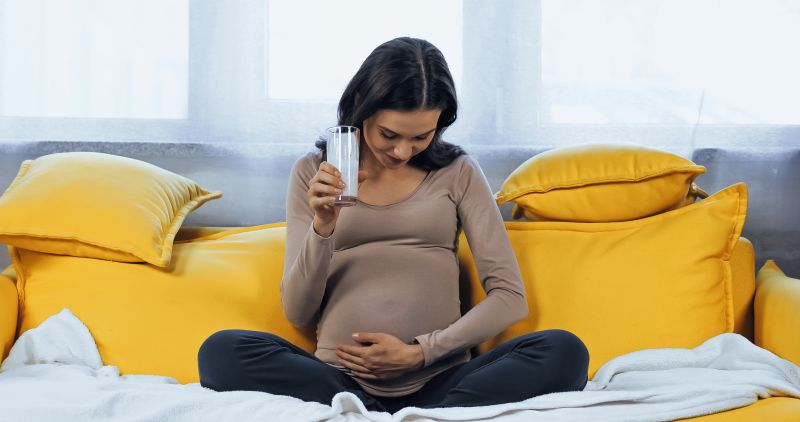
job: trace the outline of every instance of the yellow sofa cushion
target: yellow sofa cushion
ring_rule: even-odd
[[[153,374],[171,376],[183,383],[198,382],[197,353],[202,342],[211,334],[221,329],[250,329],[275,333],[310,352],[315,348],[314,333],[301,332],[290,324],[283,315],[279,297],[285,244],[285,222],[237,229],[175,243],[172,263],[165,269],[141,263],[123,263],[43,253],[10,247],[14,267],[18,275],[18,289],[22,300],[20,334],[67,307],[86,324],[95,340],[104,363],[118,366],[124,374]]]
[[[800,399],[792,397],[778,397],[774,396],[765,399],[761,397],[755,402],[747,406],[732,409],[722,412],[691,418],[680,419],[681,422],[751,422],[755,421],[764,422],[797,422],[800,417]]]
[[[756,278],[757,288],[754,303],[755,344],[770,351],[783,358],[800,365],[800,335],[798,335],[798,326],[800,326],[800,279],[787,276],[774,259],[767,259],[758,272]]]
[[[734,330],[734,314],[732,294],[730,256],[744,225],[747,202],[747,192],[745,183],[737,183],[691,205],[653,216],[631,221],[602,223],[557,222],[505,222],[523,276],[530,310],[528,317],[478,347],[481,353],[519,335],[544,329],[559,328],[571,331],[582,339],[590,351],[590,377],[603,364],[615,357],[638,349],[668,347],[695,347],[712,336]],[[472,284],[473,304],[485,298],[474,265],[466,265]],[[472,262],[470,252],[461,246],[464,262]]]
[[[10,350],[16,339],[15,337],[17,325],[18,311],[18,302],[15,281],[16,277],[13,271],[7,268],[0,273],[0,364],[6,358]]]
[[[220,191],[207,191],[190,179],[142,161],[110,154],[90,152],[67,152],[45,155],[22,163],[17,175],[0,199],[0,242],[33,251],[127,262],[145,262],[162,267],[169,264],[175,235],[187,215],[205,202],[223,196]]]
[[[498,205],[515,200],[514,219],[524,214],[529,220],[550,220],[584,222],[608,222],[638,219],[694,202],[695,197],[702,196],[702,191],[692,184],[695,178],[705,172],[705,168],[677,155],[651,148],[630,144],[584,144],[552,149],[536,155],[523,163],[508,176],[495,196]]]

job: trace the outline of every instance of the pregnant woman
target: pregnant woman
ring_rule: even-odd
[[[473,359],[470,348],[496,335],[528,314],[526,295],[517,262],[491,189],[478,163],[459,147],[441,139],[444,132],[456,119],[457,105],[454,83],[442,53],[427,41],[403,36],[380,45],[365,60],[344,91],[338,106],[338,124],[361,128],[358,200],[354,207],[334,206],[333,199],[344,187],[339,171],[326,161],[324,140],[317,141],[318,150],[306,154],[293,163],[287,201],[287,239],[281,293],[282,307],[289,321],[301,328],[316,327],[317,347],[312,355],[275,334],[234,329],[215,332],[202,345],[198,354],[201,385],[218,391],[255,390],[329,404],[336,393],[348,391],[358,396],[368,409],[393,413],[406,406],[426,407],[478,406],[520,401],[545,393],[582,390],[587,382],[589,353],[580,339],[568,331],[553,329],[521,335]],[[458,235],[462,229],[468,239],[487,297],[462,316],[459,299]]]

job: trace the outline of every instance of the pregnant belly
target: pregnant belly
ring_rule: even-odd
[[[460,318],[460,304],[458,294],[458,265],[442,265],[442,256],[436,256],[431,249],[426,249],[410,265],[407,253],[403,262],[396,262],[390,257],[383,257],[378,268],[370,264],[360,256],[358,265],[350,265],[346,270],[334,267],[329,274],[329,296],[321,315],[318,327],[318,354],[328,357],[327,361],[336,360],[334,352],[337,344],[362,345],[352,340],[352,332],[380,332],[392,335],[407,343],[418,335],[445,328]]]

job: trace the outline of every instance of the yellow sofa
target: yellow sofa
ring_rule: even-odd
[[[755,274],[753,245],[745,237],[739,237],[730,259],[733,278],[734,331],[782,357],[800,364],[800,342],[797,335],[798,324],[800,320],[800,280],[789,278],[781,272],[774,261],[768,261],[760,271],[757,284]],[[760,400],[751,406],[693,419],[707,421],[800,421],[800,399],[776,397]],[[7,267],[0,276],[0,340],[4,359],[15,339],[28,327],[19,327],[18,303],[19,297],[16,287],[17,275],[12,267]],[[462,296],[462,306],[473,306],[485,296],[480,286],[469,246],[463,233],[460,238],[459,257],[462,277],[460,281]],[[176,237],[176,241],[188,240],[211,236],[215,233],[234,229],[230,227],[182,227]],[[313,333],[297,331],[287,337],[309,351],[313,351]],[[279,283],[275,284],[275,274],[270,274],[269,296],[278,297]],[[114,361],[115,357],[104,356],[103,346],[98,344],[106,364],[117,364],[124,368],[125,362]],[[483,352],[493,345],[493,341],[488,341],[478,346],[478,351]],[[178,376],[180,382],[197,382],[192,376],[182,379]],[[274,247],[275,254],[283,254],[283,247]],[[275,330],[285,333],[287,329],[284,325]],[[197,362],[184,363],[188,369]],[[208,326],[206,332],[211,332],[217,328]],[[163,296],[157,304],[165,303]],[[194,346],[190,344],[187,348],[191,351]],[[507,222],[507,227],[516,224]],[[93,325],[87,323],[91,331]],[[269,259],[282,259],[282,256]],[[129,327],[117,327],[124,330]]]

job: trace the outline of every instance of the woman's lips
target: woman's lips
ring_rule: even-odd
[[[390,156],[387,156],[392,164],[401,164],[405,161],[404,160],[398,159],[396,159]]]

